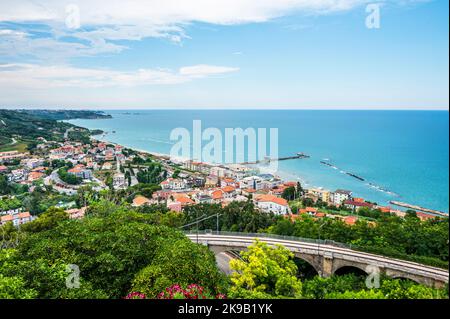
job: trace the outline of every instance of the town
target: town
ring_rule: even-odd
[[[57,195],[58,200],[53,206],[65,209],[71,218],[82,218],[88,207],[75,199],[80,190],[88,188],[92,191],[99,192],[106,190],[123,190],[141,185],[151,184],[160,185],[149,192],[137,192],[130,204],[135,207],[150,205],[164,205],[172,212],[181,212],[188,206],[199,204],[219,204],[224,208],[232,202],[244,202],[251,201],[260,212],[283,216],[288,219],[294,220],[306,214],[317,219],[324,218],[339,219],[349,225],[353,225],[361,218],[370,220],[370,216],[363,214],[367,210],[404,217],[407,212],[390,207],[378,205],[362,198],[354,197],[350,190],[339,189],[332,191],[320,188],[303,189],[300,183],[295,181],[285,181],[271,174],[261,174],[258,169],[249,165],[238,164],[216,165],[188,160],[175,160],[163,155],[152,154],[127,148],[120,145],[91,139],[89,143],[84,143],[67,139],[61,142],[47,140],[39,136],[35,148],[30,152],[8,151],[0,153],[0,174],[5,180],[0,185],[7,187],[8,183],[16,185],[30,194],[38,188]],[[0,197],[0,207],[1,225],[11,222],[17,226],[31,221],[38,217],[39,210],[29,211],[19,199],[22,195],[13,193]],[[415,213],[421,220],[434,219],[434,215],[416,211]]]

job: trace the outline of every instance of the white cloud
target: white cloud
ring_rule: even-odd
[[[239,68],[227,67],[220,66],[204,65],[196,65],[194,66],[189,66],[180,68],[179,73],[181,75],[194,78],[199,78],[211,75],[215,75],[224,74],[226,73],[235,72],[239,70]]]
[[[0,40],[0,55],[31,55],[42,58],[64,58],[93,55],[101,53],[117,53],[127,48],[114,42],[121,40],[131,40],[136,41],[146,38],[166,38],[175,43],[179,43],[187,37],[185,29],[190,23],[197,22],[226,25],[263,22],[297,12],[316,13],[325,13],[348,10],[369,1],[367,0],[181,0],[132,0],[124,2],[123,0],[2,0],[0,4],[0,22],[16,23],[25,30],[16,32],[15,36],[10,35],[8,41]],[[50,28],[49,35],[45,37],[31,37],[27,32],[27,24],[44,25]],[[65,23],[72,20],[74,11],[67,11],[68,5],[76,5],[79,10],[80,29],[72,29]],[[13,30],[1,30],[5,34]],[[72,41],[66,41],[66,37],[71,37]]]
[[[0,85],[2,89],[9,88],[23,88],[42,89],[67,87],[86,88],[111,87],[130,87],[152,85],[170,85],[184,83],[196,79],[233,72],[237,72],[240,69],[220,66],[205,65],[189,66],[183,67],[176,71],[164,69],[141,69],[131,72],[123,72],[104,69],[100,69],[78,68],[70,66],[43,66],[31,64],[0,64]]]

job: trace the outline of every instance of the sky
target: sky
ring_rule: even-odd
[[[323,109],[449,109],[449,2],[445,0],[388,0],[375,2],[362,0],[126,0],[0,0],[0,108],[48,108],[97,109],[188,108]]]

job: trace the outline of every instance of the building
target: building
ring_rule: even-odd
[[[240,187],[241,189],[252,188],[252,189],[259,190],[263,189],[263,180],[261,177],[257,176],[248,176],[250,177],[246,177],[240,181]]]
[[[337,206],[340,206],[343,202],[348,200],[351,199],[352,193],[351,191],[347,190],[337,189],[332,195],[332,203]]]
[[[92,172],[85,167],[84,165],[80,164],[78,165],[77,165],[71,169],[70,168],[67,172],[76,176],[77,177],[84,179],[91,179],[92,177]]]
[[[0,166],[0,173],[4,173],[8,171],[8,167],[1,165]]]
[[[29,169],[33,169],[36,168],[40,166],[43,166],[44,162],[44,160],[42,159],[38,159],[34,158],[25,161],[25,167],[26,165]]]
[[[31,182],[33,182],[40,179],[41,178],[42,178],[46,175],[40,172],[34,171],[35,172],[30,172],[28,175],[28,176],[27,180]]]
[[[186,182],[180,179],[170,178],[169,178],[164,181],[160,183],[161,188],[166,190],[168,189],[173,190],[182,190],[186,189]]]
[[[124,174],[119,172],[117,173],[115,173],[113,177],[113,187],[116,189],[126,188],[127,184],[126,183],[126,179]]]
[[[27,153],[20,153],[17,151],[9,151],[5,152],[0,152],[0,163],[5,163],[13,161],[13,160],[23,158],[27,156],[29,154]]]
[[[14,226],[18,226],[26,223],[31,221],[35,219],[29,212],[23,212],[19,213],[10,215],[5,215],[1,217],[0,221],[1,225],[3,225],[9,222],[12,222]]]
[[[67,210],[64,212],[68,213],[70,219],[80,219],[84,217],[87,209],[87,207],[84,207],[80,208],[76,208]]]
[[[132,207],[140,207],[144,205],[149,205],[153,202],[147,198],[143,196],[139,195],[133,199]]]
[[[325,190],[320,188],[311,188],[306,191],[306,193],[311,195],[316,198],[321,200],[321,201],[326,203],[330,203],[332,202],[331,197],[331,193],[329,190]]]
[[[268,213],[273,213],[277,215],[283,215],[290,214],[290,209],[288,203],[285,199],[271,195],[257,195],[254,200],[255,202],[256,207],[257,207],[262,211]]]
[[[362,207],[365,207],[371,209],[375,206],[373,204],[362,201],[348,200],[347,200],[343,202],[343,204],[344,206],[351,209],[355,211],[356,210]]]
[[[213,199],[210,195],[206,194],[198,193],[195,198],[197,203],[205,203],[209,204],[213,203]]]

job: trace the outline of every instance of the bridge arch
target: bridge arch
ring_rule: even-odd
[[[361,276],[366,276],[369,274],[367,268],[367,264],[356,262],[345,261],[345,260],[334,259],[333,261],[333,265],[331,275],[343,275],[351,273]]]

